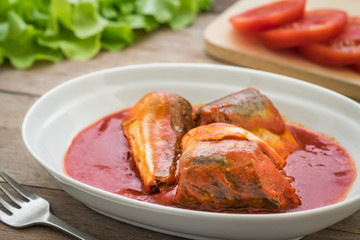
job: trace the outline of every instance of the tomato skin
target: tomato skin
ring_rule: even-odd
[[[234,16],[229,19],[230,22],[235,29],[241,32],[246,32],[261,31],[270,29],[296,20],[301,18],[304,14],[306,0],[284,0],[271,3],[255,8]]]
[[[303,18],[297,21],[269,30],[259,33],[259,37],[266,46],[273,49],[285,49],[318,42],[337,36],[344,30],[347,20],[347,15],[344,11],[332,9],[319,9],[306,12]]]
[[[354,70],[360,73],[360,63],[356,64],[355,64],[351,66],[353,70]]]
[[[323,65],[332,66],[342,66],[346,65],[358,64],[358,68],[360,72],[360,17],[350,17],[347,24],[345,29],[340,35],[336,37],[320,43],[312,44],[299,47],[299,53],[305,57],[312,61]],[[356,65],[354,67],[356,70]]]

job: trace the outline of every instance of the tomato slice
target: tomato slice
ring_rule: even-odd
[[[283,1],[278,1],[255,8],[234,16],[229,19],[230,22],[234,28],[241,32],[258,31],[267,30],[296,20],[300,18],[304,15],[304,11],[306,0],[281,0]]]
[[[360,63],[356,64],[355,64],[351,66],[354,70],[360,73]]]
[[[340,66],[354,64],[358,64],[360,69],[360,17],[350,17],[346,26],[345,30],[340,35],[336,37],[320,43],[307,45],[299,47],[299,51],[302,55],[311,60],[317,63],[325,65],[336,66]]]
[[[341,33],[345,28],[347,20],[347,15],[344,11],[332,9],[319,9],[306,12],[303,18],[288,24],[286,24],[276,28],[259,33],[260,38],[266,46],[275,49],[283,49],[318,42],[331,38]]]

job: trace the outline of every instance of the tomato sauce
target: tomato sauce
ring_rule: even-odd
[[[105,117],[81,131],[74,139],[64,158],[64,170],[67,175],[79,181],[104,190],[134,199],[162,205],[175,206],[173,201],[176,190],[176,185],[158,194],[146,194],[130,152],[129,145],[122,131],[121,122],[128,110],[124,110]],[[344,200],[356,177],[356,172],[354,164],[347,152],[333,140],[324,136],[294,125],[288,126],[301,147],[287,158],[287,164],[285,168],[287,175],[292,177],[296,180],[292,184],[296,189],[298,195],[302,201],[302,205],[289,211],[297,211],[315,208],[332,204]]]
[[[297,126],[288,126],[302,149],[294,152],[286,159],[287,163],[285,170],[288,175],[294,177],[295,181],[291,184],[296,190],[297,195],[301,197],[302,204],[297,208],[291,211],[311,209],[328,205],[342,201],[346,196],[352,185],[356,177],[356,171],[354,163],[344,148],[329,138],[320,134],[315,133]]]

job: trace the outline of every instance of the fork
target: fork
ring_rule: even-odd
[[[15,191],[21,195],[24,199],[12,193],[0,183],[0,188],[4,194],[8,199],[0,196],[0,204],[3,206],[4,210],[0,209],[0,221],[10,226],[17,228],[21,228],[36,225],[45,225],[54,227],[76,238],[86,240],[95,240],[98,239],[80,230],[58,218],[50,212],[50,206],[48,201],[23,188],[22,186],[0,169],[0,175]]]

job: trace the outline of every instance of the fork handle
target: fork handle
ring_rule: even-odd
[[[82,240],[99,240],[99,239],[84,232],[75,227],[60,219],[54,215],[50,213],[48,216],[48,218],[43,223],[43,224],[54,227],[72,236]]]

